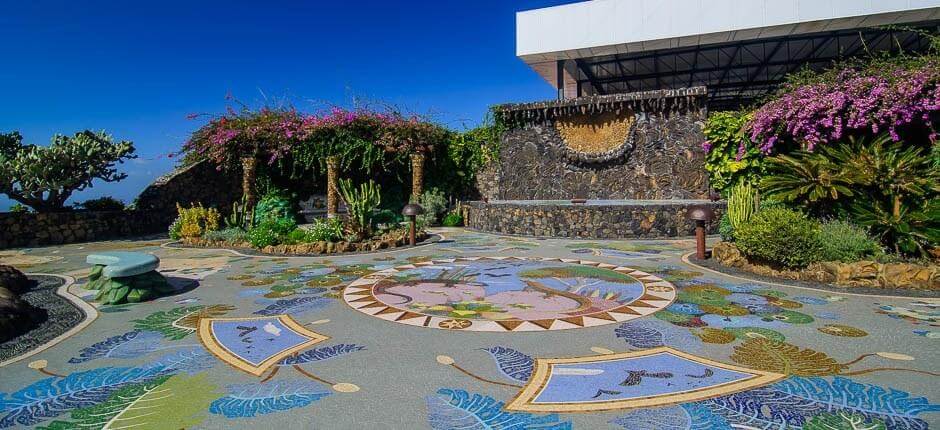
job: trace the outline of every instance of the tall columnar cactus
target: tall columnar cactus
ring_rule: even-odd
[[[727,212],[733,229],[737,230],[747,222],[756,211],[757,203],[757,196],[756,189],[751,185],[742,181],[733,187],[728,198]]]
[[[353,232],[362,240],[372,234],[373,214],[374,210],[381,204],[380,187],[372,180],[362,184],[357,190],[353,185],[351,180],[339,180],[339,191],[346,204],[350,219]]]
[[[225,218],[226,226],[230,228],[240,228],[247,231],[253,226],[254,214],[254,208],[249,205],[248,198],[247,196],[243,196],[241,202],[233,202],[231,214]]]

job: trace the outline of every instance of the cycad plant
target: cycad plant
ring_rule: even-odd
[[[350,219],[350,231],[360,240],[364,239],[372,235],[373,225],[373,215],[374,211],[381,203],[380,187],[375,182],[371,180],[360,185],[358,189],[352,184],[352,180],[339,180],[339,190],[342,197],[346,204]]]
[[[837,151],[821,149],[816,152],[796,151],[789,155],[781,155],[767,159],[769,174],[762,179],[761,188],[765,195],[778,201],[804,206],[812,212],[819,215],[832,209],[832,203],[843,197],[855,196],[861,178],[857,171],[847,168],[835,158]]]
[[[864,140],[852,141],[849,148],[854,155],[844,158],[846,168],[859,172],[868,191],[866,198],[855,199],[851,208],[856,221],[863,226],[869,227],[872,233],[897,253],[924,255],[929,247],[936,247],[940,240],[940,170],[927,153],[920,148],[900,142],[892,142],[887,135],[882,135],[868,143]]]
[[[922,207],[916,207],[903,203],[863,199],[857,202],[853,207],[854,217],[859,224],[869,227],[872,235],[886,244],[897,254],[920,255],[927,255],[928,248],[937,246],[940,242],[940,199],[935,198],[925,203]]]

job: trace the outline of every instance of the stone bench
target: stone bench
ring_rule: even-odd
[[[86,257],[86,262],[94,265],[88,278],[87,289],[98,290],[95,300],[109,304],[118,304],[128,302],[134,303],[149,300],[173,292],[173,289],[164,277],[156,270],[159,266],[159,258],[146,253],[117,251],[91,254]]]
[[[101,275],[110,278],[128,277],[143,274],[155,270],[159,267],[159,258],[153,255],[139,252],[130,252],[118,251],[116,252],[106,252],[91,254],[87,256],[85,263],[104,266]]]

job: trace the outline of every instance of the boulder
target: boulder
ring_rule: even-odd
[[[731,267],[742,267],[748,263],[747,260],[740,251],[734,244],[726,242],[717,242],[712,249],[712,257],[720,264]]]
[[[25,275],[14,267],[7,265],[0,265],[0,286],[7,289],[16,294],[22,293],[26,291],[29,285],[29,281]]]
[[[30,282],[24,274],[11,266],[0,265],[0,342],[5,342],[19,335],[28,330],[43,319],[43,311],[20,299],[18,295],[28,290]]]

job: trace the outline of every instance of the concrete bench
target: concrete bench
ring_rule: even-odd
[[[117,251],[115,252],[104,252],[87,255],[86,263],[91,264],[105,266],[101,273],[104,277],[111,278],[119,278],[139,275],[156,270],[159,266],[159,258],[153,255],[144,253],[136,252]]]

